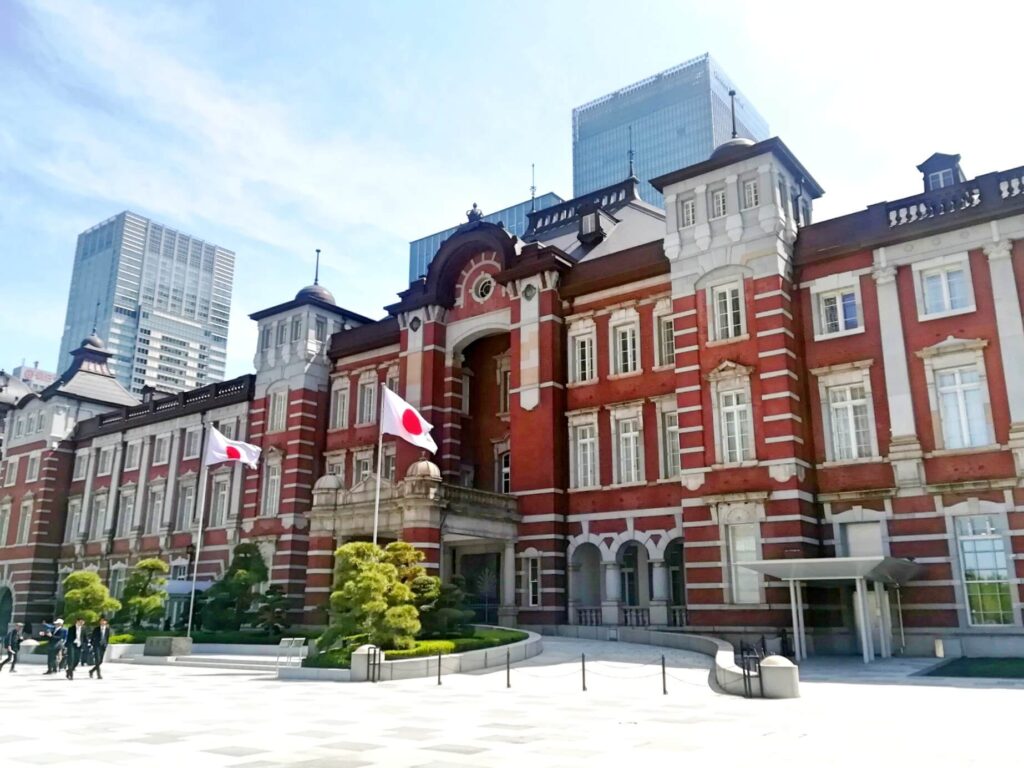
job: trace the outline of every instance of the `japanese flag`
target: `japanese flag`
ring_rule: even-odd
[[[381,429],[383,433],[397,436],[410,443],[428,450],[432,453],[436,453],[438,447],[428,432],[433,428],[421,415],[418,411],[385,386],[382,406]]]
[[[240,461],[254,470],[262,450],[254,445],[240,441],[236,441],[228,439],[214,427],[210,427],[204,459],[204,464],[209,465],[229,461]]]

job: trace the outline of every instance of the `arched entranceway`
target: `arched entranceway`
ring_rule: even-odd
[[[6,587],[0,587],[0,632],[6,633],[12,620],[14,605],[13,595],[10,589]]]
[[[636,541],[626,541],[617,551],[617,561],[619,566],[620,596],[622,608],[621,623],[630,626],[645,626],[650,624],[651,578],[651,567],[646,548]]]
[[[582,543],[573,552],[571,563],[570,584],[570,621],[584,625],[598,625],[602,623],[601,610],[602,593],[601,584],[601,553],[597,546],[592,543]]]

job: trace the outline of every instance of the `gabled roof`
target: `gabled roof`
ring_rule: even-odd
[[[109,359],[112,355],[94,335],[83,340],[79,348],[71,352],[73,359],[71,366],[65,371],[50,385],[38,394],[39,399],[46,401],[54,397],[59,396],[103,404],[126,406],[138,405],[139,401],[120,384],[108,366]],[[23,407],[32,397],[26,397],[19,400],[18,408]]]

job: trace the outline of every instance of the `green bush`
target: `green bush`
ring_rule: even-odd
[[[351,667],[351,656],[353,649],[348,647],[334,649],[303,659],[302,666],[309,668],[341,668],[346,669]]]
[[[515,630],[495,629],[477,629],[475,636],[439,639],[417,640],[412,648],[385,651],[385,661],[390,661],[450,654],[497,647],[527,639],[527,633]],[[350,668],[352,651],[366,639],[360,637],[360,642],[329,650],[318,655],[304,660],[303,666],[319,668]]]
[[[455,652],[457,646],[453,640],[424,640],[416,642],[414,648],[406,649],[385,651],[385,660],[388,661],[412,658],[450,654]]]
[[[209,643],[259,645],[277,645],[280,638],[271,636],[259,631],[224,630],[220,631],[202,630],[197,630],[192,632],[193,643]],[[143,644],[148,637],[185,636],[185,631],[140,630],[112,635],[111,644]],[[315,639],[320,635],[318,631],[290,631],[285,634],[290,637],[304,637],[308,639]]]

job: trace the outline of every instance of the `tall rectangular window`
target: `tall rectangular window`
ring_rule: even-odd
[[[832,434],[833,456],[834,460],[850,460],[871,456],[873,452],[870,429],[868,400],[864,385],[844,385],[827,388],[828,398],[829,418]]]
[[[191,529],[193,521],[193,514],[195,494],[195,487],[190,484],[181,486],[179,490],[176,520],[176,530],[181,531],[186,531]]]
[[[109,574],[108,587],[109,594],[116,599],[120,599],[123,595],[126,578],[126,568],[112,568]]]
[[[267,326],[262,329],[262,335],[261,348],[265,350],[269,349],[272,345],[272,331],[271,327]]]
[[[384,448],[382,472],[383,479],[394,482],[396,478],[396,450],[394,446]]]
[[[75,454],[72,476],[72,480],[80,480],[84,479],[86,472],[88,454],[83,452],[79,452]]]
[[[680,451],[678,433],[678,415],[676,411],[666,411],[661,413],[662,445],[662,479],[669,479],[678,477],[680,470]]]
[[[683,228],[686,228],[694,226],[696,222],[696,212],[695,201],[692,199],[687,199],[682,202],[681,211],[681,223]]]
[[[715,326],[715,338],[721,340],[739,337],[744,331],[742,297],[741,284],[733,283],[712,288],[712,302]]]
[[[133,523],[135,504],[134,488],[127,488],[120,494],[117,527],[117,537],[125,537],[130,535]]]
[[[272,392],[268,397],[267,432],[279,432],[285,430],[287,422],[287,407],[288,395],[287,391]]]
[[[973,365],[936,371],[935,375],[944,445],[948,449],[976,447],[987,445],[990,441],[982,389],[982,381],[977,367]]]
[[[541,559],[537,557],[526,559],[527,583],[527,606],[534,607],[541,605]]]
[[[598,486],[597,442],[596,424],[581,424],[573,427],[574,463],[574,488],[589,488]]]
[[[757,180],[748,180],[743,183],[743,209],[750,209],[759,206],[759,188]]]
[[[964,585],[967,599],[969,620],[972,626],[1007,625],[1014,623],[1012,587],[1004,537],[996,526],[993,518],[986,515],[956,517],[956,526],[959,543]]]
[[[511,391],[512,387],[511,382],[511,370],[506,367],[500,371],[499,403],[500,413],[504,414],[508,414],[510,410]]]
[[[130,442],[125,445],[124,454],[124,469],[127,471],[138,469],[139,465],[139,457],[140,453],[139,448],[139,442]]]
[[[712,218],[715,219],[720,218],[725,216],[727,212],[726,199],[726,194],[725,190],[718,190],[712,193]]]
[[[727,526],[728,545],[732,598],[732,603],[747,604],[760,603],[760,579],[756,572],[742,566],[742,563],[757,560],[758,523],[741,523]]]
[[[296,342],[300,340],[302,327],[302,317],[297,315],[292,318],[291,323],[291,341]]]
[[[160,435],[155,438],[154,443],[153,456],[152,465],[158,465],[166,464],[168,460],[170,439],[170,435]]]
[[[26,473],[26,482],[34,482],[38,480],[40,468],[41,458],[40,454],[30,454],[27,460]]]
[[[743,388],[719,392],[720,416],[723,463],[737,463],[751,458],[751,416],[749,396]]]
[[[818,294],[818,302],[820,325],[820,331],[822,335],[833,334],[856,329],[860,327],[860,323],[856,290],[852,287],[844,290]]]
[[[974,306],[966,263],[957,264],[920,272],[920,276],[924,315],[939,314],[968,309]]]
[[[498,492],[504,494],[509,494],[511,491],[511,455],[510,451],[504,451],[499,456],[498,465],[499,463],[499,473]]]
[[[317,315],[315,318],[315,337],[318,342],[322,342],[326,340],[327,334],[327,320],[322,316]]]
[[[572,360],[571,375],[574,382],[590,381],[595,377],[594,344],[594,339],[592,335],[579,335],[571,337]]]
[[[335,429],[346,428],[348,423],[348,390],[347,386],[339,386],[331,391],[331,405],[330,428]]]
[[[200,452],[200,439],[201,433],[199,429],[193,429],[187,431],[185,435],[184,450],[183,458],[188,459],[198,457]]]
[[[373,458],[371,453],[357,455],[354,459],[353,466],[353,482],[357,483],[362,481],[369,477],[372,473],[372,464]]]
[[[637,329],[635,324],[619,325],[613,329],[615,361],[615,373],[619,374],[635,372],[638,368],[637,355]]]
[[[25,544],[29,543],[31,533],[33,505],[31,501],[26,501],[21,504],[19,511],[19,519],[16,542],[18,544]]]
[[[637,417],[618,419],[616,424],[618,455],[618,482],[622,484],[639,482],[642,480],[640,423]]]
[[[359,384],[358,393],[358,412],[357,423],[365,425],[376,422],[376,403],[377,381],[364,381]]]
[[[660,366],[666,366],[674,364],[675,358],[674,327],[673,319],[670,317],[655,317],[655,323],[657,336],[656,341],[657,357],[656,364]]]
[[[275,516],[278,512],[280,504],[281,465],[277,464],[264,464],[264,474],[263,491],[261,509],[261,515],[265,517]]]
[[[78,499],[73,499],[68,502],[68,509],[64,535],[64,543],[70,543],[76,540],[81,522],[81,501]]]
[[[4,472],[4,486],[7,487],[13,486],[17,481],[18,475],[19,457],[12,457],[7,459]]]
[[[100,450],[99,454],[97,476],[106,476],[111,474],[112,466],[113,448],[109,447],[105,447]]]
[[[222,527],[226,522],[228,510],[230,481],[225,478],[217,478],[212,485],[210,519],[209,525],[212,527]]]
[[[164,493],[163,488],[151,488],[148,493],[146,511],[146,523],[145,530],[147,534],[154,534],[159,532],[162,523],[163,511]]]

